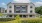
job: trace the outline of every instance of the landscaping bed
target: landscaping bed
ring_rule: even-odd
[[[0,18],[0,21],[8,21],[15,20],[13,18]]]
[[[42,23],[42,18],[28,18],[26,19],[22,18],[19,20],[15,19],[17,20],[11,19],[8,18],[8,21],[4,22],[5,21],[1,22],[0,20],[0,23]],[[7,18],[4,19],[7,20]],[[23,19],[24,19],[24,20],[23,21]],[[9,21],[10,20],[12,21]]]

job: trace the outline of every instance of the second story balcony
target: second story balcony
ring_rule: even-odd
[[[27,6],[25,5],[18,5],[16,6],[15,4],[14,9],[14,13],[27,13]]]

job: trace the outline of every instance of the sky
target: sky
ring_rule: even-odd
[[[21,3],[27,3],[31,2],[35,4],[36,7],[42,6],[42,0],[0,0],[0,7],[2,7],[6,9],[7,9],[7,4],[10,2]]]

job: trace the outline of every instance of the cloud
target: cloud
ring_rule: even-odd
[[[19,3],[28,3],[33,1],[30,0],[13,0],[14,2]],[[42,0],[36,2],[34,2],[36,8],[37,7],[42,6]]]
[[[41,1],[42,1],[42,0],[39,0]]]
[[[26,3],[33,2],[31,0],[12,0],[16,3]],[[42,6],[42,0],[36,2],[34,2],[36,8],[37,7]],[[40,3],[40,1],[41,1],[41,2]]]
[[[29,0],[12,0],[16,3],[29,3],[31,1]]]
[[[1,3],[1,7],[7,8],[7,7],[6,3]]]
[[[42,6],[42,2],[36,2],[34,3],[36,7]]]
[[[2,5],[7,5],[4,3],[2,3]]]

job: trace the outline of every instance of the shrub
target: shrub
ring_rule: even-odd
[[[21,21],[19,16],[18,14],[15,18],[14,23],[21,23]]]
[[[39,17],[42,18],[42,16]]]
[[[22,20],[21,23],[39,23],[39,21],[31,20]]]
[[[10,21],[15,19],[7,18],[0,18],[0,21]]]

